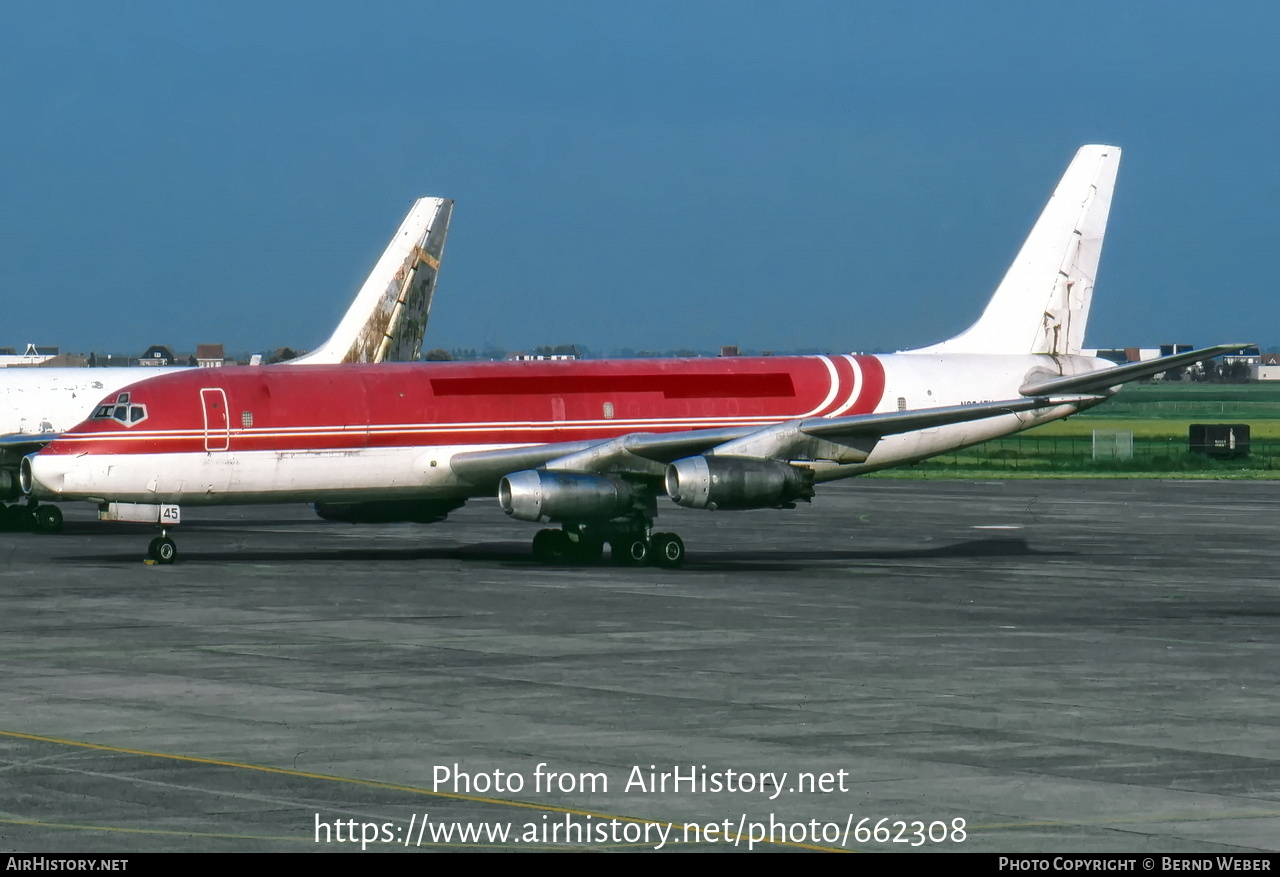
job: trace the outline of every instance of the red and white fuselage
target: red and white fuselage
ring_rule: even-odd
[[[461,477],[450,464],[457,455],[480,450],[546,445],[592,445],[623,435],[762,428],[782,422],[955,406],[1014,398],[1030,373],[1085,373],[1111,364],[1085,357],[905,353],[896,355],[494,363],[420,363],[399,365],[231,368],[167,375],[130,387],[104,401],[95,415],[30,459],[24,478],[35,498],[203,505],[291,501],[342,502],[491,495],[493,478]],[[928,457],[1072,414],[1085,403],[1078,402],[882,437],[862,463],[812,466],[818,481],[845,477]]]

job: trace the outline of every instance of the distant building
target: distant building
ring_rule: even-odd
[[[1224,365],[1243,364],[1250,367],[1262,364],[1262,355],[1260,349],[1255,346],[1242,348],[1223,355],[1220,360]]]
[[[54,356],[50,357],[35,365],[36,368],[50,367],[61,368],[72,368],[87,367],[89,359],[86,355],[79,353],[61,353]]]
[[[1149,348],[1128,347],[1124,348],[1104,349],[1086,349],[1081,351],[1084,356],[1092,356],[1113,362],[1121,365],[1129,363],[1145,361],[1157,358],[1162,355],[1160,348]]]
[[[1263,381],[1280,380],[1280,354],[1262,354],[1258,363],[1251,368],[1251,375],[1254,380]]]
[[[138,360],[138,366],[149,366],[158,367],[171,366],[175,363],[175,358],[169,347],[162,345],[152,345]]]
[[[531,354],[520,352],[511,352],[506,355],[505,359],[508,361],[552,361],[575,360],[578,358],[576,354],[569,353],[553,354]]]
[[[195,356],[196,364],[200,367],[222,367],[225,362],[224,348],[222,344],[198,344]]]
[[[21,366],[36,366],[53,358],[59,354],[59,347],[38,346],[28,343],[23,354],[17,354],[13,348],[4,348],[4,352],[0,352],[0,367]]]
[[[1091,356],[1109,361],[1118,364],[1124,364],[1135,361],[1129,358],[1129,352],[1136,349],[1132,348],[1124,348],[1120,349],[1108,349],[1082,350],[1082,354],[1086,356]]]

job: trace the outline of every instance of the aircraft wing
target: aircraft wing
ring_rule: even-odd
[[[1039,396],[1052,393],[1079,393],[1104,392],[1110,388],[1132,381],[1151,377],[1164,371],[1229,353],[1252,345],[1224,344],[1207,348],[1114,367],[1080,375],[1036,377],[1021,387],[1019,392],[1027,396]]]
[[[660,477],[666,464],[681,458],[711,452],[718,456],[781,460],[798,459],[827,459],[848,463],[864,461],[877,441],[884,436],[1093,399],[1090,395],[1065,397],[1039,397],[938,408],[840,417],[798,419],[762,427],[752,426],[664,433],[633,433],[597,442],[584,441],[460,453],[449,464],[457,475],[478,485],[491,482],[513,472],[535,468],[578,473],[612,471]]]
[[[9,452],[21,457],[37,451],[61,436],[59,433],[13,433],[0,436],[0,451]]]
[[[659,465],[675,458],[705,451],[719,444],[755,431],[757,427],[739,427],[726,429],[696,430],[664,434],[634,433],[599,442],[589,441],[549,444],[462,453],[453,457],[450,463],[452,470],[461,477],[474,483],[494,481],[511,472],[542,467],[573,471],[599,471],[616,466],[629,457],[643,469],[646,461]]]
[[[753,430],[745,434],[714,445],[709,449],[715,456],[786,460],[828,460],[840,463],[856,463],[865,461],[877,442],[885,436],[955,424],[1081,401],[1093,397],[1035,397],[1023,399],[874,414],[864,414],[830,418],[820,417],[789,421]],[[686,455],[677,447],[661,458],[665,464]]]

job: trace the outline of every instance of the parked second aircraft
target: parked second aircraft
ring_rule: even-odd
[[[417,199],[331,337],[319,347],[287,365],[417,361],[435,289],[436,280],[454,202],[440,198]],[[190,370],[183,368],[20,368],[0,369],[0,501],[19,498],[19,465],[23,456],[40,448],[93,413],[104,394],[113,394],[143,379]],[[57,531],[63,518],[57,506],[41,506],[33,500],[26,505],[0,506],[0,528]]]
[[[438,520],[473,496],[497,494],[503,510],[519,520],[563,525],[537,533],[533,552],[543,558],[598,559],[607,543],[615,560],[677,565],[685,550],[677,534],[651,532],[660,494],[685,507],[714,510],[786,507],[813,497],[815,484],[908,463],[1046,423],[1100,403],[1122,383],[1241,346],[1233,344],[1124,367],[1080,354],[1120,152],[1108,145],[1081,148],[978,322],[942,344],[894,355],[511,363],[458,363],[339,367],[234,369],[172,375],[109,396],[87,421],[23,463],[22,484],[34,497],[148,504],[222,504],[301,501],[335,504],[350,517]],[[152,542],[151,557],[168,563],[177,553],[167,532]]]

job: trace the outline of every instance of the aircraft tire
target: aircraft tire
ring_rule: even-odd
[[[676,533],[660,533],[654,535],[652,539],[652,562],[657,566],[665,568],[672,568],[680,566],[683,562],[685,554],[685,547],[683,541]]]
[[[26,531],[34,527],[34,520],[29,509],[25,506],[15,503],[4,508],[0,518],[4,530],[18,532]]]
[[[57,506],[41,505],[33,510],[32,515],[36,531],[44,533],[57,533],[62,530],[63,522],[63,514]]]
[[[612,558],[616,564],[626,566],[644,565],[651,555],[651,547],[649,541],[642,537],[632,537],[611,542]]]
[[[603,543],[600,539],[580,538],[576,543],[572,543],[572,557],[577,561],[583,563],[597,563],[602,559],[603,551]]]
[[[567,559],[575,547],[565,532],[557,529],[543,529],[536,534],[533,540],[532,547],[535,559],[549,563],[561,562]]]
[[[172,564],[176,559],[177,554],[176,543],[168,537],[157,537],[150,542],[148,553],[151,559],[160,564]]]

